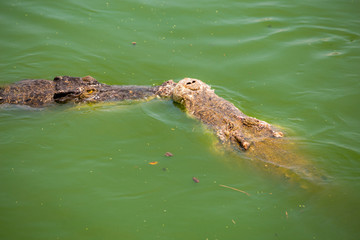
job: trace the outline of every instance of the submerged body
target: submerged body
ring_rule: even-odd
[[[99,82],[91,76],[81,77],[58,76],[60,77],[55,77],[53,81],[41,79],[31,80],[25,80],[0,88],[0,104],[10,104],[27,105],[33,107],[42,107],[53,103],[80,102],[92,102],[115,101],[128,100],[149,99],[157,96],[164,97],[169,97],[175,84],[172,80],[168,81],[159,86],[144,86],[122,85],[107,85]]]
[[[176,85],[173,92],[173,100],[183,105],[190,116],[198,119],[204,123],[213,130],[222,143],[226,144],[246,153],[249,158],[258,164],[273,171],[280,171],[287,178],[303,178],[316,181],[321,179],[321,175],[319,175],[310,163],[300,156],[296,155],[291,143],[282,133],[266,122],[247,116],[243,113],[231,103],[216,95],[212,89],[208,85],[197,79],[185,78]]]

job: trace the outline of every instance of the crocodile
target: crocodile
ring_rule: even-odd
[[[20,81],[0,88],[0,104],[12,104],[25,105],[33,107],[42,107],[57,103],[66,103],[70,102],[79,103],[93,103],[107,101],[135,100],[146,99],[150,99],[156,97],[170,97],[173,89],[176,83],[171,80],[165,82],[161,85],[157,86],[116,85],[108,85],[103,83],[99,83],[96,79],[90,76],[82,77],[58,76],[52,80],[38,79],[29,79]]]
[[[320,182],[324,180],[324,175],[318,172],[311,163],[302,156],[297,154],[292,142],[286,137],[283,132],[266,122],[246,115],[233,104],[223,98],[218,96],[210,86],[197,79],[190,78],[186,78],[179,81],[175,87],[172,94],[172,99],[184,107],[186,112],[192,117],[199,120],[212,130],[223,144],[246,154],[248,159],[251,159],[257,165],[265,168],[272,172],[279,172],[286,180],[303,179]]]

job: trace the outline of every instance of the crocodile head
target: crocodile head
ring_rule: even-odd
[[[55,85],[55,89],[54,100],[59,103],[65,103],[71,101],[78,102],[85,98],[89,98],[96,93],[99,89],[101,85],[96,79],[90,76],[82,77],[58,76],[54,78]]]
[[[175,87],[173,91],[173,100],[186,106],[200,97],[210,92],[213,93],[213,91],[210,86],[201,81],[197,79],[189,78],[185,78],[181,80],[180,80],[178,84]]]

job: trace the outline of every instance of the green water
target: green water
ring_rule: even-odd
[[[159,84],[168,79],[180,80],[184,77],[198,78],[211,85],[219,95],[232,102],[247,114],[269,122],[284,129],[304,156],[315,166],[329,176],[328,184],[316,184],[306,190],[253,166],[244,155],[228,153],[216,147],[216,138],[170,101],[160,100],[129,104],[67,105],[38,110],[20,107],[0,107],[0,239],[231,239],[359,239],[360,163],[359,95],[360,87],[360,0],[278,1],[187,1],[134,0],[120,1],[71,0],[43,1],[8,0],[0,2],[0,84],[12,83],[25,78],[52,78],[58,75],[84,76],[90,75],[107,84],[131,84],[144,85]],[[221,184],[244,190],[250,195],[219,186]],[[168,151],[174,154],[170,159],[162,155]],[[157,166],[148,164],[157,160]],[[193,177],[201,181],[195,184]]]

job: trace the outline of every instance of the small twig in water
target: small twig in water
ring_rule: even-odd
[[[249,196],[250,196],[250,194],[246,192],[236,188],[224,185],[219,184],[219,186],[231,189],[245,194]]]

